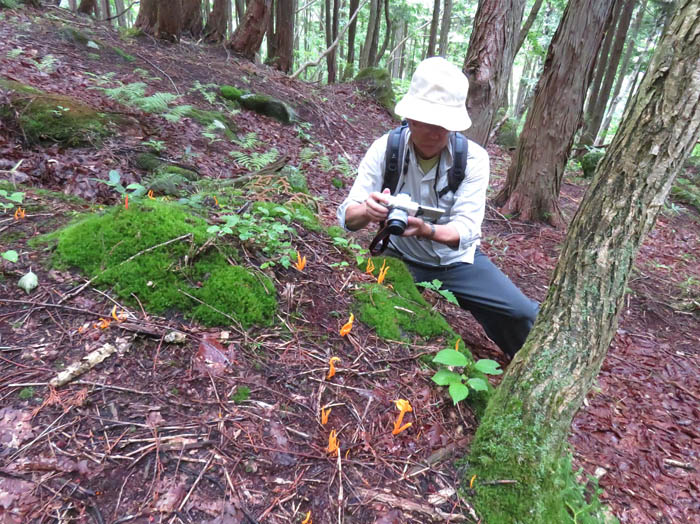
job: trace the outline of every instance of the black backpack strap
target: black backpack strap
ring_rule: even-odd
[[[465,177],[466,167],[466,162],[468,154],[468,142],[465,136],[456,132],[451,134],[450,139],[452,145],[453,157],[453,163],[447,174],[447,184],[439,193],[439,197],[443,197],[448,191],[456,192]]]
[[[405,122],[402,125],[392,130],[389,134],[385,156],[385,164],[384,177],[382,189],[389,188],[392,195],[396,191],[401,173],[401,162],[403,158],[405,146],[404,142],[404,133],[408,126]]]

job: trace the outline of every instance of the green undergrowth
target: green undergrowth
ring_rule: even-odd
[[[72,147],[98,142],[112,133],[115,119],[90,107],[75,99],[66,96],[46,93],[26,85],[0,78],[0,87],[10,91],[7,101],[0,106],[0,118],[11,123],[28,143],[54,142]]]
[[[177,309],[187,316],[208,326],[231,324],[231,316],[244,327],[272,324],[277,307],[275,290],[271,280],[262,273],[231,265],[227,259],[235,259],[236,253],[229,243],[221,241],[204,245],[211,236],[207,232],[207,223],[203,218],[193,215],[185,207],[172,203],[145,200],[131,205],[128,210],[121,206],[109,209],[102,214],[91,215],[57,232],[54,236],[56,243],[54,262],[59,268],[77,267],[91,278],[95,286],[108,287],[124,301],[135,304],[134,297],[149,311],[159,315]]]
[[[529,424],[523,422],[522,406],[519,401],[511,400],[507,412],[487,410],[478,428],[465,462],[468,466],[462,491],[464,497],[473,501],[475,509],[484,522],[491,524],[507,523],[512,524],[582,524],[619,523],[600,502],[597,481],[589,478],[587,483],[582,484],[577,480],[583,476],[581,471],[573,472],[570,453],[566,453],[552,464],[546,464],[542,457],[546,456],[541,437],[551,432],[546,423],[539,421]],[[515,480],[515,483],[500,483],[501,480]],[[468,485],[473,477],[475,482],[471,489]]]
[[[426,338],[445,336],[456,337],[454,331],[442,316],[434,311],[415,286],[412,276],[403,262],[391,257],[373,257],[374,268],[373,275],[378,276],[384,261],[389,268],[383,284],[370,283],[362,285],[355,295],[358,306],[360,320],[375,330],[378,336],[392,340],[407,340],[410,333]]]
[[[674,199],[693,207],[700,213],[700,188],[697,183],[682,177],[678,177],[671,189],[671,194]]]

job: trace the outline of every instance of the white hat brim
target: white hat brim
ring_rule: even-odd
[[[468,129],[471,125],[471,120],[468,115],[465,105],[455,106],[448,106],[436,103],[417,97],[407,94],[398,102],[395,108],[395,113],[403,118],[439,126],[450,131],[462,131]]]

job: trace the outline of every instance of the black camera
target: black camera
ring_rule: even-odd
[[[426,218],[430,221],[435,222],[444,214],[443,210],[426,206],[422,206],[412,201],[411,197],[405,193],[401,193],[394,196],[387,196],[387,201],[384,205],[390,209],[386,222],[386,228],[389,233],[393,235],[402,235],[406,228],[408,223],[408,216],[413,216]]]

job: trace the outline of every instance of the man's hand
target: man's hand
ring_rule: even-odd
[[[390,190],[386,189],[381,193],[373,191],[363,203],[351,205],[346,209],[346,215],[345,220],[347,228],[354,231],[364,228],[371,222],[380,222],[386,219],[389,211],[382,203],[386,203],[386,196],[390,196]]]
[[[404,232],[401,236],[408,237],[415,236],[421,238],[429,238],[432,231],[428,223],[419,218],[415,217],[409,216],[407,220],[407,226]]]

